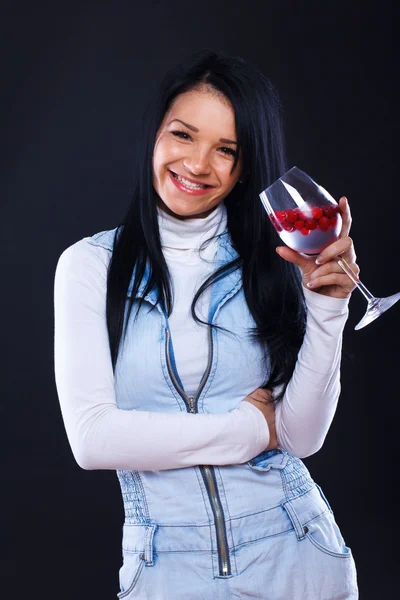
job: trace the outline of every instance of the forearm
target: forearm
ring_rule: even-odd
[[[268,427],[257,409],[245,403],[229,413],[214,415],[179,413],[160,413],[121,409],[117,406],[105,314],[105,296],[107,261],[104,253],[99,256],[97,250],[81,242],[63,253],[56,270],[54,296],[55,335],[54,340],[55,381],[65,428],[74,457],[81,467],[87,469],[171,469],[203,464],[225,465],[245,462],[264,449],[269,441]]]
[[[317,452],[322,446],[334,416],[340,392],[340,370],[343,329],[348,316],[348,300],[330,298],[305,290],[308,312],[306,332],[293,375],[288,385],[282,401],[276,408],[276,425],[278,439],[281,445],[296,456],[305,457]]]
[[[113,403],[103,403],[97,407],[89,410],[87,416],[78,412],[67,414],[69,410],[64,410],[64,421],[72,451],[76,461],[84,469],[129,469],[162,470],[194,466],[200,464],[222,465],[229,464],[239,464],[249,460],[265,448],[269,441],[268,427],[258,418],[257,409],[244,402],[236,409],[228,413],[212,415],[181,413],[160,413],[118,409]]]

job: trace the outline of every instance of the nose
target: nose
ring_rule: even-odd
[[[188,155],[184,158],[183,163],[184,168],[189,172],[196,176],[203,175],[209,175],[211,170],[210,160],[209,153],[204,149],[197,147],[193,147]]]

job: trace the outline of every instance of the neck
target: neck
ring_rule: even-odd
[[[159,207],[157,207],[159,227],[162,247],[167,248],[186,249],[193,248],[191,249],[199,248],[203,242],[220,234],[225,231],[227,218],[226,209],[223,203],[221,203],[207,215],[201,218],[190,217],[183,219],[173,214],[167,213]]]

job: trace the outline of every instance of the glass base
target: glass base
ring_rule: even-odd
[[[354,329],[358,330],[364,327],[370,323],[395,304],[400,298],[400,293],[398,293],[385,298],[373,298],[368,301],[368,305],[367,310],[364,316],[355,327]]]

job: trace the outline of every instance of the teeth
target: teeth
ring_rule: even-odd
[[[184,185],[190,189],[198,189],[198,190],[207,188],[205,187],[207,186],[203,185],[195,184],[191,182],[176,174],[173,174],[175,178],[179,181]]]

